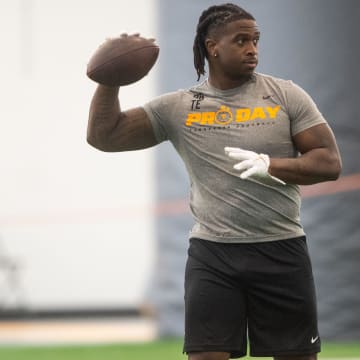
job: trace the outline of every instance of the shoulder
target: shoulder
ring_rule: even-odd
[[[311,100],[310,95],[299,85],[292,80],[288,79],[285,79],[265,74],[259,73],[255,73],[257,87],[263,90],[268,91],[274,93],[284,104],[288,105],[294,101],[296,102],[298,100],[308,102],[306,101]]]
[[[155,102],[165,103],[163,104],[169,103],[178,102],[185,98],[190,97],[192,97],[194,93],[201,92],[200,88],[198,86],[194,86],[186,89],[180,89],[162,94],[157,96],[150,101],[151,102]]]
[[[160,111],[164,111],[168,112],[169,111],[173,112],[181,108],[190,101],[194,98],[196,98],[204,94],[205,90],[204,83],[195,85],[186,89],[179,89],[175,91],[165,93],[155,97],[144,105],[144,109],[153,109],[153,110],[157,109]]]
[[[280,90],[287,90],[292,87],[297,86],[293,81],[293,80],[281,78],[266,74],[260,73],[256,73],[254,74],[256,81],[258,85],[274,87],[278,88]]]
[[[174,116],[182,111],[182,109],[186,108],[186,104],[190,104],[191,100],[194,96],[196,90],[193,89],[197,87],[193,87],[186,89],[179,89],[175,91],[165,93],[155,97],[146,103],[142,106],[145,111],[150,117],[151,119],[155,117],[160,121],[167,118],[167,122]]]

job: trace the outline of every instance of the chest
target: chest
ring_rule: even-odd
[[[178,119],[176,119],[174,132],[178,149],[182,153],[196,150],[210,155],[222,151],[225,146],[240,147],[249,150],[266,153],[271,156],[284,157],[293,156],[295,151],[292,140],[291,131],[291,121],[284,106],[269,97],[267,98],[260,98],[256,101],[249,101],[245,99],[230,100],[226,101],[199,99],[191,99],[187,107],[182,110]]]

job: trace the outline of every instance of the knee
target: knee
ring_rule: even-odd
[[[192,353],[189,353],[188,356],[188,360],[227,360],[230,358],[230,354],[225,352],[196,352]]]

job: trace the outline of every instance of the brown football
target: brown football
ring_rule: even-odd
[[[119,37],[108,39],[98,48],[91,58],[87,66],[87,76],[91,79],[98,83],[109,86],[122,86],[134,83],[142,78],[148,73],[155,63],[159,54],[159,47],[155,43],[155,39],[147,39],[142,37],[138,34],[130,35],[124,34]]]

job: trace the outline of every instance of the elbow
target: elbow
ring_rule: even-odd
[[[121,152],[126,151],[131,149],[121,146],[120,147],[118,143],[115,147],[115,145],[105,137],[103,141],[100,141],[98,137],[93,137],[88,135],[86,139],[88,144],[98,150],[109,153],[112,152]]]
[[[329,179],[330,181],[334,181],[336,180],[340,177],[342,170],[342,162],[340,157],[338,156],[332,160],[331,165],[331,171],[329,174]]]
[[[94,128],[90,127],[88,127],[86,136],[86,140],[88,144],[98,150],[105,152],[111,152],[115,151],[110,147],[110,142],[107,135],[106,137],[104,133],[104,132]]]
[[[96,140],[97,139],[88,135],[86,139],[88,144],[98,150],[105,152],[111,152],[111,150],[105,145]]]
[[[336,167],[334,171],[334,179],[332,180],[336,180],[340,177],[342,170],[342,165],[340,161],[339,163]]]

